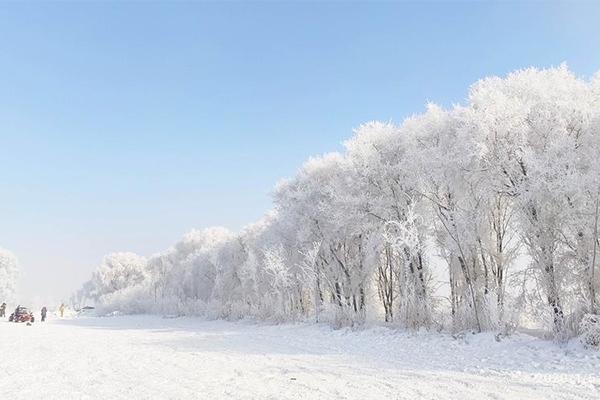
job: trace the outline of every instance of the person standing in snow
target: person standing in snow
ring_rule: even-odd
[[[45,322],[47,313],[47,309],[44,305],[41,310],[41,321],[44,322]]]
[[[62,318],[64,315],[65,307],[64,303],[61,303],[60,308],[59,306],[60,317]]]
[[[7,306],[6,303],[3,302],[0,306],[0,317],[5,317],[6,309]]]

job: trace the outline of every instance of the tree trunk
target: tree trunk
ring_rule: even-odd
[[[596,258],[597,251],[598,237],[598,228],[599,210],[600,190],[596,196],[595,213],[594,227],[593,244],[593,250],[592,261],[590,267],[588,286],[590,297],[590,313],[595,315],[595,299],[596,295],[595,293],[594,278]]]

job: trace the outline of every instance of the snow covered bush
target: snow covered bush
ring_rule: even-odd
[[[582,319],[579,327],[580,333],[580,338],[583,344],[587,346],[596,347],[600,347],[600,315],[594,314],[586,314]]]
[[[12,302],[15,298],[17,287],[18,275],[19,277],[18,263],[16,258],[10,251],[0,248],[0,302]]]

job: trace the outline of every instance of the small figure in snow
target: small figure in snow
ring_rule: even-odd
[[[64,316],[64,312],[66,307],[64,304],[65,303],[61,303],[60,308],[59,306],[60,317],[62,318]]]
[[[7,306],[5,302],[3,302],[0,306],[0,317],[5,317],[6,309]]]
[[[47,309],[44,305],[41,310],[41,320],[43,323],[46,319],[47,311]]]

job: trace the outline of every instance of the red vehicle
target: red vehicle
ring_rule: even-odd
[[[28,322],[33,323],[35,319],[33,313],[25,307],[20,306],[10,315],[9,320],[11,322]]]

